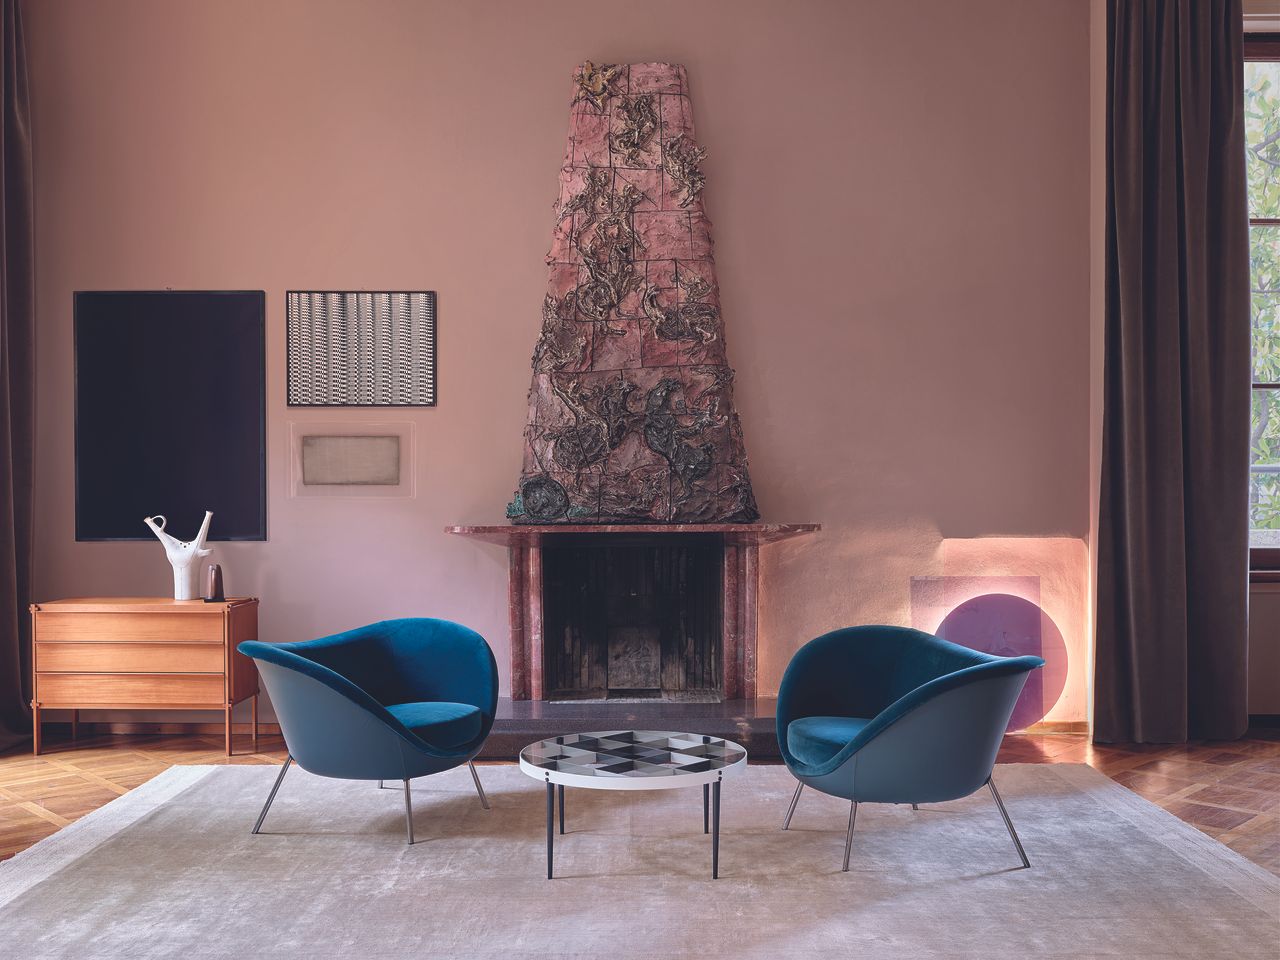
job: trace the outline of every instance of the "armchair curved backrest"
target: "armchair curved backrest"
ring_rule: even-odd
[[[493,725],[498,693],[497,665],[486,641],[476,632],[450,621],[422,618],[385,621],[316,640],[281,645],[251,641],[241,644],[238,650],[256,660],[291,754],[303,769],[325,776],[356,779],[411,779],[467,762],[477,753]],[[474,706],[480,713],[479,733],[470,742],[445,748],[429,743],[397,719],[386,707],[420,701],[447,702]]]
[[[789,663],[780,688],[777,709],[777,731],[783,758],[796,777],[822,791],[853,800],[902,803],[936,802],[968,795],[988,780],[1004,733],[1029,671],[1044,665],[1040,657],[997,657],[957,645],[920,631],[894,626],[862,626],[833,631],[806,644]],[[816,716],[858,718],[868,720],[845,745],[823,761],[805,763],[788,749],[788,729],[795,720]]]

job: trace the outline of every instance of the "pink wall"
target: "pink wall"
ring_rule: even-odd
[[[389,616],[427,614],[463,620],[491,638],[505,671],[505,557],[501,549],[444,536],[446,523],[498,520],[518,473],[530,354],[538,329],[570,70],[581,60],[672,60],[688,66],[705,165],[730,353],[757,496],[765,519],[823,522],[821,536],[772,549],[761,564],[772,580],[762,615],[762,690],[774,690],[791,649],[832,626],[871,621],[910,623],[910,577],[984,571],[982,538],[994,538],[989,557],[1001,575],[1042,575],[1075,610],[1068,644],[1084,657],[1085,551],[1060,544],[1089,534],[1089,5],[1047,0],[887,3],[646,2],[642,4],[252,0],[50,0],[27,4],[37,175],[39,403],[37,596],[165,592],[171,579],[159,545],[73,542],[71,292],[79,288],[262,288],[268,292],[269,543],[218,545],[231,591],[261,595],[263,639],[296,640]],[[414,500],[293,499],[289,495],[289,420],[335,420],[335,411],[285,408],[283,291],[292,288],[422,288],[440,291],[440,404],[435,410],[337,413],[338,418],[414,420],[418,445]],[[1081,695],[1057,715],[1083,718]]]

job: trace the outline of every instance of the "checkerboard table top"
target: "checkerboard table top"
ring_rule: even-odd
[[[565,735],[533,743],[521,750],[520,767],[528,775],[551,782],[606,789],[656,789],[695,785],[717,780],[746,764],[747,751],[737,743],[706,735],[677,732],[624,730]]]

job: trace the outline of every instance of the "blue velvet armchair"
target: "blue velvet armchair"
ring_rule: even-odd
[[[410,780],[468,764],[484,809],[490,808],[472,761],[492,727],[498,694],[497,665],[485,638],[465,627],[446,620],[413,618],[384,621],[316,640],[279,644],[245,641],[238,649],[255,660],[278,719],[289,753],[252,831],[257,834],[292,762],[311,773],[335,779],[403,780],[408,843],[414,843]]]
[[[964,797],[988,785],[1025,868],[1031,866],[992,778],[997,751],[1029,672],[1045,664],[1038,656],[998,657],[965,648],[917,630],[890,626],[856,626],[827,633],[800,648],[787,667],[779,690],[776,718],[778,740],[785,763],[799,782],[782,826],[787,830],[804,786],[851,801],[843,868],[847,872],[859,802],[930,804]]]

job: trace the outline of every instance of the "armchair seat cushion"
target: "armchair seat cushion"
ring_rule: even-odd
[[[787,747],[795,758],[807,765],[815,765],[825,762],[847,745],[871,720],[867,718],[836,716],[810,716],[794,720],[787,726]]]
[[[482,726],[482,715],[478,707],[468,704],[438,701],[404,703],[388,706],[387,711],[421,739],[433,747],[447,749],[470,743],[479,736]]]

